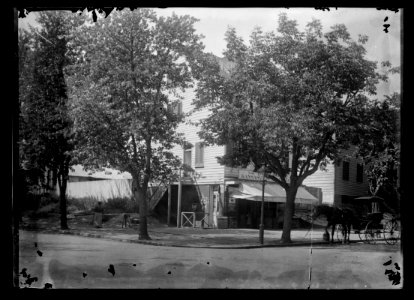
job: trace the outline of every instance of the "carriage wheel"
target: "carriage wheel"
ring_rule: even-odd
[[[344,239],[343,230],[343,226],[341,224],[337,224],[335,229],[336,231],[336,233],[337,241],[342,242]]]
[[[386,243],[392,245],[396,244],[398,240],[400,237],[400,231],[398,222],[394,220],[387,221],[384,227],[384,236]]]
[[[369,221],[365,229],[365,238],[367,242],[371,244],[375,244],[377,239],[380,236],[381,232],[382,231],[375,226],[376,225],[373,221]]]

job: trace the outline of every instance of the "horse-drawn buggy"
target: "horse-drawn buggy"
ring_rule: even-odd
[[[352,204],[343,205],[342,207],[323,205],[315,206],[312,216],[313,221],[321,215],[326,217],[327,223],[325,230],[325,235],[329,237],[328,228],[331,227],[331,235],[329,240],[333,243],[336,231],[336,239],[341,242],[349,242],[352,231],[359,236],[359,239],[368,243],[375,243],[376,241],[383,240],[388,244],[395,244],[400,238],[400,221],[399,216],[394,213],[392,209],[387,206],[383,198],[375,196],[368,196],[355,198]]]
[[[380,240],[384,240],[388,244],[395,244],[400,238],[400,218],[392,209],[387,206],[383,198],[376,196],[366,196],[355,198],[356,202],[366,209],[356,210],[357,215],[352,225],[354,231],[362,241],[369,243],[374,243]]]

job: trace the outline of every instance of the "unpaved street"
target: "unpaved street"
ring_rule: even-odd
[[[248,249],[203,249],[154,246],[64,235],[41,234],[33,232],[20,231],[20,270],[27,268],[26,272],[39,280],[32,283],[30,287],[44,287],[45,283],[51,283],[53,288],[254,288],[281,289],[285,288],[312,289],[338,288],[379,289],[401,288],[403,280],[395,286],[385,273],[386,268],[403,275],[402,264],[402,256],[399,250],[399,246],[358,244],[310,247],[283,247]],[[107,271],[111,263],[115,273]],[[382,265],[391,261],[388,266]]]

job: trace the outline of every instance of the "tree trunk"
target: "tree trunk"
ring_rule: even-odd
[[[133,186],[135,199],[138,201],[139,211],[139,220],[140,218],[139,227],[139,240],[151,240],[151,239],[148,233],[147,220],[147,211],[148,211],[146,187],[139,187],[139,182],[135,179],[133,179]]]
[[[62,167],[61,173],[58,177],[58,181],[60,193],[60,225],[62,230],[69,229],[67,222],[67,202],[66,195],[68,176],[69,169],[65,162]]]
[[[286,192],[286,204],[284,214],[283,230],[281,240],[282,243],[292,243],[291,238],[292,220],[294,213],[295,206],[294,205],[296,195],[298,187],[294,186],[291,186]]]
[[[148,212],[147,197],[146,192],[143,191],[145,190],[139,190],[138,193],[139,201],[140,217],[139,236],[139,240],[151,240],[151,239],[148,233],[147,226],[147,210]]]
[[[21,188],[17,188],[18,184],[17,185],[14,181],[12,187],[14,193],[16,191],[16,196],[12,198],[12,219],[13,229],[12,233],[13,239],[13,270],[14,274],[13,279],[13,284],[14,288],[19,288],[20,284],[19,283],[19,248],[20,250],[19,243],[19,225],[20,227],[19,221],[22,220],[22,206],[21,201],[26,195]],[[20,179],[17,183],[23,182],[21,171],[22,170],[18,170],[17,174],[19,179]],[[13,181],[17,180],[14,178],[12,178],[12,182]]]
[[[61,229],[68,229],[67,220],[67,208],[66,189],[66,184],[65,180],[61,179],[61,184],[59,184],[60,194],[60,223]]]

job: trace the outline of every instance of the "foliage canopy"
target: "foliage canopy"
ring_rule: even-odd
[[[175,113],[173,108],[177,103],[180,91],[191,86],[193,80],[190,64],[203,47],[193,25],[197,20],[189,16],[158,17],[151,9],[138,9],[132,12],[126,9],[120,12],[113,12],[107,19],[100,19],[95,23],[86,23],[73,32],[72,58],[74,63],[67,71],[74,124],[79,144],[75,152],[77,159],[89,168],[110,167],[131,173],[133,180],[133,191],[140,204],[140,238],[145,239],[149,238],[146,228],[147,204],[146,194],[149,183],[170,180],[180,165],[180,160],[170,152],[175,143],[183,143],[183,137],[174,132],[183,116]]]
[[[323,33],[321,23],[318,19],[308,23],[304,31],[299,30],[296,21],[287,19],[286,14],[280,14],[277,31],[265,33],[258,27],[251,34],[248,46],[237,34],[234,28],[229,28],[226,34],[227,48],[224,53],[225,57],[232,65],[226,77],[221,74],[217,60],[205,56],[201,69],[195,104],[197,108],[209,107],[212,112],[210,117],[200,122],[202,126],[200,135],[208,144],[227,145],[232,149],[219,160],[225,165],[244,167],[252,161],[258,170],[263,164],[266,169],[266,176],[286,189],[287,200],[282,241],[290,242],[290,230],[296,192],[305,178],[313,174],[319,168],[323,169],[330,160],[340,159],[342,149],[347,149],[358,135],[370,125],[364,118],[366,109],[372,104],[368,97],[375,95],[376,85],[381,80],[387,80],[387,73],[394,70],[388,62],[382,64],[386,69],[385,73],[377,73],[377,63],[366,59],[364,44],[367,40],[367,36],[360,36],[358,42],[351,39],[346,27],[342,24],[333,26],[330,31]]]

